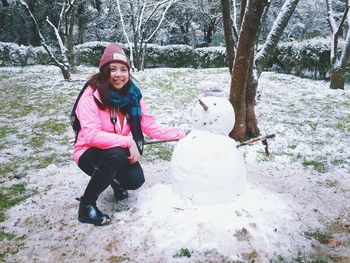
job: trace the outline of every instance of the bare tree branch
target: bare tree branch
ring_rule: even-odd
[[[177,2],[177,0],[171,0],[168,5],[164,11],[162,15],[162,17],[158,24],[158,25],[151,35],[145,40],[145,42],[149,42],[155,34],[161,25],[165,18],[165,16],[168,10],[174,2]]]
[[[63,64],[65,67],[69,67],[70,66],[69,63],[66,53],[67,53],[67,50],[63,43],[63,42],[58,30],[48,18],[47,16],[46,21],[53,29],[55,33],[56,38],[58,42],[63,62]]]
[[[119,0],[117,0],[117,7],[119,14],[121,22],[124,35],[127,41],[129,48],[131,65],[133,69],[134,68],[134,64],[133,53],[132,45],[129,39],[128,35],[126,31],[125,26],[123,15],[121,11]]]
[[[270,55],[276,47],[282,34],[290,19],[299,1],[300,0],[286,0],[281,9],[276,19],[273,24],[271,29],[263,46],[256,56],[255,61],[256,65],[262,65],[266,63]]]
[[[58,66],[61,70],[65,79],[69,79],[70,77],[70,70],[69,72],[70,65],[65,52],[66,52],[66,48],[64,47],[63,42],[58,32],[58,30],[48,19],[46,20],[54,29],[57,40],[58,40],[62,56],[63,63],[60,62],[54,55],[47,44],[46,45],[46,41],[41,32],[37,22],[34,16],[29,8],[27,4],[24,0],[19,0],[22,5],[25,9],[34,23],[37,32],[41,41],[41,44],[44,48],[56,66]]]
[[[56,65],[60,66],[64,66],[63,64],[59,62],[53,54],[49,47],[46,43],[46,41],[41,32],[37,22],[34,16],[29,8],[27,4],[24,0],[19,0],[20,2],[25,8],[28,14],[34,23],[35,27],[41,41],[41,45],[42,45],[49,55],[51,59]]]
[[[326,0],[327,10],[327,15],[328,13],[327,20],[329,23],[332,33],[336,32],[337,30],[336,20],[335,22],[332,6],[332,0]]]

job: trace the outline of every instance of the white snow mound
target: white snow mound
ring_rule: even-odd
[[[185,199],[189,200],[197,205],[207,205],[227,203],[231,201],[245,190],[246,178],[246,170],[244,160],[242,155],[236,147],[236,142],[229,137],[204,131],[193,130],[184,139],[180,140],[174,150],[171,162],[172,186],[175,192]]]

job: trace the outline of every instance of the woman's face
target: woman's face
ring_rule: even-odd
[[[112,62],[110,65],[110,78],[109,80],[112,87],[118,90],[122,89],[124,85],[128,82],[129,78],[129,71],[127,66],[121,63],[117,62]]]

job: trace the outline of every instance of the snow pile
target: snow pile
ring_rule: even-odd
[[[257,253],[267,258],[272,257],[278,252],[282,254],[288,251],[297,252],[296,244],[292,242],[285,242],[286,238],[290,240],[296,238],[298,226],[295,222],[294,216],[287,203],[276,195],[253,185],[249,185],[243,194],[230,203],[204,206],[197,206],[189,204],[173,191],[171,185],[157,184],[147,189],[143,189],[139,192],[136,205],[136,212],[133,216],[139,218],[138,224],[134,224],[130,232],[135,231],[135,235],[130,235],[130,242],[136,244],[140,243],[140,233],[146,231],[158,252],[165,252],[169,258],[182,248],[187,248],[192,251],[215,251],[233,260],[244,260],[244,253],[250,253],[253,246]],[[210,189],[220,195],[222,189]],[[126,214],[124,220],[128,219],[130,215]]]

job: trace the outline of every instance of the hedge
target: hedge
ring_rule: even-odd
[[[331,44],[330,39],[313,39],[302,42],[288,42],[279,44],[270,60],[268,68],[281,71],[287,73],[292,73],[301,76],[308,75],[312,77],[325,79],[330,70],[330,48]],[[153,44],[147,45],[146,60],[146,67],[189,67],[198,68],[221,67],[227,67],[226,51],[224,47],[197,48],[193,50],[190,46],[182,45],[175,45],[161,46]],[[50,64],[50,58],[42,47],[20,46],[13,43],[6,43],[0,42],[0,66],[21,66],[37,64]],[[108,42],[91,42],[75,46],[74,53],[74,65],[81,65],[98,66],[99,60]],[[125,51],[129,56],[129,50],[127,45],[122,45]]]
[[[331,68],[330,61],[330,55],[331,39],[323,39],[315,38],[317,39],[312,39],[301,42],[293,42],[281,43],[275,51],[273,56],[271,59],[270,64],[273,64],[277,69],[286,73],[293,73],[299,76],[303,76],[308,74],[312,76],[310,77],[325,79]],[[342,44],[340,42],[340,47]]]
[[[153,44],[147,45],[146,58],[145,56],[146,67],[192,67],[196,68],[201,67],[205,68],[212,67],[226,67],[227,65],[226,53],[225,48],[198,48],[194,50],[189,46],[183,45],[173,45],[161,46]],[[106,42],[92,42],[84,44],[75,47],[74,56],[75,54],[75,64],[78,65],[82,64],[94,66],[96,67],[106,45],[109,44]],[[125,51],[129,56],[129,49],[127,45],[122,45]]]
[[[50,59],[47,53],[43,47],[22,46],[24,45],[18,46],[17,44],[13,43],[0,42],[0,66],[22,66],[40,64],[49,64]]]

